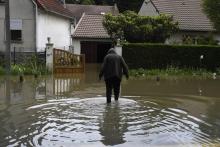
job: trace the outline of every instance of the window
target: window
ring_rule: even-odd
[[[22,41],[22,31],[20,30],[11,30],[11,40],[14,41]]]
[[[22,20],[20,19],[11,19],[10,23],[11,37],[11,41],[22,41]]]

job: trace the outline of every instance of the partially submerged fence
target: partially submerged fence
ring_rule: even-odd
[[[34,56],[36,56],[37,61],[41,64],[45,64],[46,60],[46,53],[45,51],[39,52],[20,52],[16,51],[18,52],[11,52],[11,64],[24,64],[29,61],[27,60],[31,58]],[[5,54],[4,52],[0,52],[0,66],[4,66],[5,62]]]
[[[53,52],[53,69],[55,74],[58,73],[80,73],[85,71],[85,56],[83,55],[77,55],[64,50],[58,49],[54,49]]]

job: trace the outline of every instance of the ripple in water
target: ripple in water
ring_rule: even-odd
[[[147,101],[136,101],[129,99],[131,97],[125,97],[120,99],[119,102],[114,102],[109,105],[106,104],[106,99],[103,97],[98,97],[96,98],[91,98],[83,99],[75,98],[55,100],[50,100],[46,103],[33,106],[26,109],[34,114],[29,119],[29,124],[27,123],[28,132],[26,132],[18,138],[8,136],[7,139],[10,144],[9,146],[56,146],[96,146],[114,145],[123,146],[131,146],[136,145],[140,146],[153,145],[213,145],[220,142],[219,139],[215,141],[207,134],[200,129],[201,124],[208,128],[213,126],[200,119],[190,115],[186,111],[174,108],[164,108],[155,102]]]

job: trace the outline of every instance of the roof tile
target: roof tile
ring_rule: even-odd
[[[102,23],[103,21],[103,15],[92,15],[87,14],[83,15],[76,29],[73,34],[73,38],[95,38],[106,39],[110,38],[110,37],[104,27]]]
[[[73,14],[66,8],[64,6],[59,0],[36,0],[37,4],[42,8],[47,11],[63,16],[71,18],[73,18]]]

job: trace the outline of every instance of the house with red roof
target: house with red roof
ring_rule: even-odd
[[[71,28],[74,23],[74,16],[71,11],[68,10],[63,0],[10,0],[10,18],[11,40],[11,44],[12,48],[19,52],[31,52],[44,51],[47,42],[49,37],[55,48],[63,48],[68,49],[72,44],[72,36],[71,38],[72,33]],[[5,14],[5,1],[1,0],[0,3],[0,51],[5,51],[5,26],[4,22]]]
[[[120,14],[119,13],[117,6],[104,6],[90,5],[86,5],[68,4],[67,7],[74,15],[76,18],[77,24],[73,30],[72,36],[73,46],[74,53],[79,54],[85,54],[86,62],[89,63],[101,63],[108,50],[110,49],[112,45],[112,41],[102,23],[104,18],[104,14],[110,13],[114,15]]]
[[[180,31],[172,36],[168,39],[167,39],[166,43],[176,43],[181,44],[187,36],[193,39],[195,45],[198,38],[199,37],[207,37],[211,34],[216,41],[217,39],[220,43],[220,34],[216,32],[215,28],[214,28],[212,23],[208,18],[204,12],[202,6],[202,0],[144,0],[144,1],[141,8],[140,7],[139,15],[146,16],[156,16],[160,14],[165,14],[172,15],[174,20],[178,22]]]

